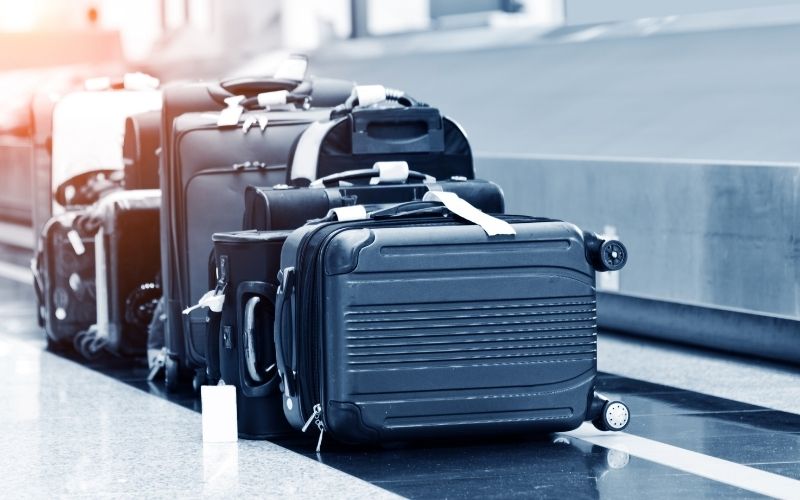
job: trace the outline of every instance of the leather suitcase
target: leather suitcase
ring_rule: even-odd
[[[594,392],[596,371],[596,312],[595,271],[618,269],[625,263],[626,251],[618,241],[604,241],[565,222],[517,216],[499,216],[516,234],[490,237],[484,227],[469,223],[436,205],[416,202],[375,213],[367,219],[313,223],[291,233],[283,247],[276,305],[275,337],[278,369],[283,381],[284,413],[293,428],[318,432],[348,443],[369,443],[553,432],[573,429],[590,419],[603,429],[620,430],[628,424],[629,412],[622,403],[609,401]]]
[[[287,186],[272,188],[248,187],[245,193],[245,213],[243,229],[271,230],[299,228],[309,220],[325,216],[330,209],[360,204],[378,207],[419,200],[430,190],[441,190],[455,193],[480,209],[490,213],[503,213],[505,208],[502,189],[496,184],[488,181],[460,179],[423,183],[418,178],[405,176],[405,182],[385,184],[351,184],[352,182],[379,179],[379,169],[371,169],[363,171],[353,171],[333,175],[318,181],[319,188],[291,188]]]

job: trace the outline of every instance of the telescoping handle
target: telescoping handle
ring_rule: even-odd
[[[309,187],[314,188],[319,188],[335,186],[343,181],[349,182],[369,179],[369,185],[384,184],[393,184],[414,182],[423,183],[433,183],[437,181],[434,177],[414,170],[410,170],[407,162],[403,161],[388,161],[386,162],[376,162],[372,169],[364,169],[352,170],[333,174],[316,180],[311,183]]]

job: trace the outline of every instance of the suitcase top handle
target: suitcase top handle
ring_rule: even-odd
[[[381,85],[359,85],[354,87],[352,92],[345,102],[332,110],[331,115],[332,119],[350,114],[356,107],[365,107],[383,102],[395,102],[406,107],[427,107],[427,104],[418,101],[399,89],[387,88]]]
[[[352,170],[334,174],[315,180],[308,186],[311,188],[324,188],[338,185],[341,182],[348,182],[358,180],[369,180],[369,185],[386,184],[402,184],[412,182],[419,182],[428,184],[437,182],[435,178],[429,175],[416,171],[410,170],[407,162],[403,161],[388,161],[384,162],[376,162],[372,169],[364,169]]]
[[[384,209],[367,213],[363,206],[345,207],[329,211],[328,215],[319,222],[336,220],[343,221],[349,220],[370,219],[376,220],[390,218],[413,217],[454,214],[460,219],[479,226],[485,231],[488,236],[509,235],[516,235],[516,231],[508,222],[492,216],[478,209],[454,193],[442,191],[432,190],[425,194],[422,201],[414,201],[400,204]]]

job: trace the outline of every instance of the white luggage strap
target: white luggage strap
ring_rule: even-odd
[[[454,193],[442,191],[429,191],[423,196],[423,201],[438,201],[444,204],[449,211],[468,221],[480,226],[489,236],[504,235],[515,235],[517,231],[507,222],[492,216],[483,212],[458,196]]]
[[[221,111],[218,116],[217,125],[218,127],[237,126],[241,117],[244,112],[244,107],[240,104],[245,100],[245,96],[237,95],[223,99],[227,107]]]
[[[434,201],[441,202],[452,213],[482,228],[488,236],[507,235],[516,235],[515,229],[507,222],[492,216],[478,209],[454,193],[436,190],[427,192],[424,196],[422,201]],[[331,209],[339,222],[369,219],[370,216],[363,205],[343,207]]]

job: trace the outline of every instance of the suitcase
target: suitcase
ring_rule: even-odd
[[[124,185],[126,190],[159,189],[158,164],[158,151],[160,143],[161,125],[161,110],[141,113],[130,116],[126,119],[123,143]]]
[[[289,231],[256,232],[252,230],[238,232],[218,233],[213,236],[217,276],[217,289],[226,293],[221,313],[208,312],[209,322],[207,355],[210,384],[222,379],[225,384],[237,386],[238,436],[249,439],[265,439],[277,437],[292,431],[283,415],[272,332],[274,317],[274,302],[281,248]]]
[[[220,126],[220,119],[225,110],[213,113],[186,113],[173,120],[169,139],[162,136],[162,144],[172,144],[162,152],[161,173],[162,192],[164,196],[161,224],[163,282],[167,320],[165,336],[167,350],[166,369],[167,388],[174,389],[191,375],[196,389],[202,384],[205,372],[206,320],[204,311],[196,310],[187,315],[182,315],[182,310],[196,303],[208,288],[207,269],[212,247],[211,237],[213,233],[240,228],[244,211],[243,193],[248,185],[273,185],[284,181],[290,148],[302,131],[311,123],[329,116],[330,110],[300,109],[290,105],[275,111],[247,110],[232,123]],[[285,82],[240,82],[222,86],[240,92],[286,87]],[[300,85],[302,92],[287,95],[295,100],[325,102],[315,98],[314,89],[328,90],[337,86],[326,80],[324,85]],[[165,110],[176,111],[167,101],[173,93],[165,91]]]
[[[94,209],[91,217],[98,227],[95,236],[95,274],[97,309],[97,327],[84,336],[93,337],[94,342],[81,341],[83,355],[90,357],[101,348],[119,355],[144,356],[147,348],[147,328],[152,318],[156,303],[161,295],[161,289],[158,278],[160,270],[159,211],[161,198],[159,190],[133,190],[114,193],[104,197]]]
[[[472,216],[481,226],[463,221],[475,214],[454,209],[453,215],[437,204],[416,202],[373,213],[369,219],[312,223],[291,233],[283,247],[276,304],[275,336],[278,368],[283,384],[285,416],[295,429],[318,428],[320,444],[324,433],[347,443],[370,443],[563,431],[576,428],[587,419],[604,429],[620,430],[628,424],[629,412],[623,403],[609,401],[594,392],[596,365],[596,314],[595,271],[621,269],[627,253],[619,241],[604,241],[565,222],[516,216],[490,218],[491,224],[507,224],[516,234],[490,237],[486,221]]]
[[[39,325],[45,329],[48,348],[54,351],[70,350],[77,333],[88,330],[96,321],[96,312],[94,270],[95,260],[93,235],[82,230],[75,222],[78,212],[72,211],[53,216],[45,225],[38,243],[35,259],[32,268],[39,315]]]
[[[248,187],[245,193],[245,215],[243,228],[261,230],[297,229],[311,219],[323,217],[330,209],[359,204],[364,205],[381,206],[419,200],[430,190],[441,190],[455,193],[480,209],[490,213],[504,213],[503,190],[495,183],[483,180],[472,180],[460,179],[440,181],[435,183],[415,183],[405,175],[405,182],[386,184],[366,184],[352,185],[351,182],[380,179],[380,169],[374,169],[346,172],[318,180],[319,189],[293,188],[286,186],[274,188]]]
[[[379,86],[358,86],[349,100],[331,113],[331,120],[315,124],[304,133],[294,149],[286,184],[303,187],[316,179],[345,171],[372,168],[376,162],[406,161],[410,169],[427,174],[441,180],[455,176],[470,179],[475,177],[471,147],[464,132],[456,122],[442,115],[438,109],[419,103],[401,92]]]

